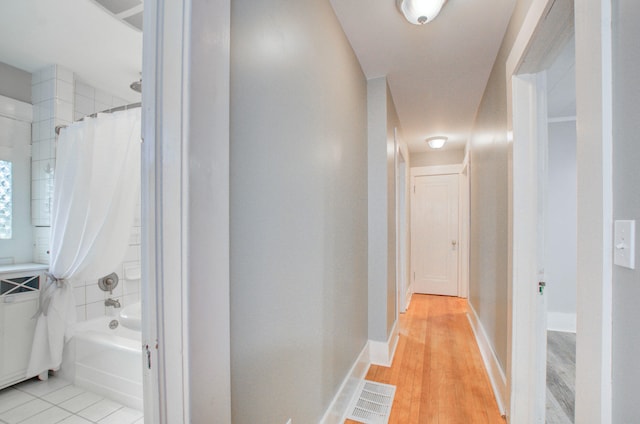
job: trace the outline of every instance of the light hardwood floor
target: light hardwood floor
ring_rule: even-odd
[[[466,300],[452,297],[420,295],[415,294],[408,312],[399,316],[400,336],[392,367],[371,366],[366,378],[373,381],[397,386],[389,423],[414,424],[462,424],[505,423],[499,412],[475,339],[466,315],[467,309]],[[356,423],[347,419],[346,423]]]

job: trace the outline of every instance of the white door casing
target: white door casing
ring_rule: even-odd
[[[406,156],[401,145],[396,143],[397,148],[396,161],[396,271],[397,309],[397,313],[405,313],[408,306],[408,250],[407,246],[408,240],[407,211],[408,207],[407,196],[408,191],[407,166]],[[398,130],[394,129],[394,133]]]
[[[444,175],[417,175],[413,177],[412,204],[412,237],[412,262],[413,291],[417,293],[458,296],[458,248],[459,218],[458,213],[459,193],[459,174],[446,174]]]
[[[537,155],[529,149],[538,143],[528,143],[522,139],[538,120],[535,104],[537,82],[524,74],[533,74],[544,69],[545,62],[554,57],[548,52],[562,43],[562,36],[575,25],[576,55],[578,150],[578,292],[576,364],[576,422],[611,423],[611,249],[611,177],[612,120],[611,106],[611,0],[588,0],[575,2],[575,21],[572,13],[568,23],[566,11],[573,11],[573,1],[534,0],[506,63],[508,127],[513,144],[510,160],[510,259],[508,342],[508,379],[509,409],[506,420],[511,423],[541,422],[539,398],[533,389],[539,384],[535,374],[525,370],[536,364],[535,353],[541,351],[536,344],[537,332],[535,327],[538,304],[535,288],[541,272],[530,259],[537,255],[535,208],[529,207],[538,195],[531,177],[536,176]]]

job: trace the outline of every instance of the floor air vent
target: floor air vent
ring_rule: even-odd
[[[354,400],[349,409],[350,412],[347,418],[365,424],[387,424],[388,422],[396,388],[396,386],[372,382],[365,380],[361,385],[358,392],[359,394]]]

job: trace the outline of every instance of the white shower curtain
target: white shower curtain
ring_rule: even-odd
[[[116,271],[115,267],[123,261],[133,221],[140,178],[140,107],[110,114],[103,114],[74,123],[62,131],[57,142],[57,149],[51,222],[51,259],[48,279],[41,289],[40,307],[27,376],[31,377],[50,369],[58,369],[61,363],[64,344],[70,338],[76,312],[71,280],[82,279],[82,275],[101,276]]]

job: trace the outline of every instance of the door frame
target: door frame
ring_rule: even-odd
[[[442,175],[458,175],[458,193],[459,198],[458,213],[458,276],[458,292],[457,297],[467,297],[469,288],[468,279],[462,280],[460,272],[461,266],[461,259],[464,257],[469,258],[469,226],[464,227],[459,224],[465,219],[469,223],[470,212],[468,207],[463,209],[460,202],[461,188],[464,183],[462,173],[468,165],[468,160],[466,163],[449,165],[443,165],[416,167],[410,168],[410,177],[411,179],[410,190],[414,191],[416,177]],[[415,291],[413,275],[413,253],[412,250],[410,254],[411,262],[409,277],[410,282],[409,287],[409,291],[412,295]],[[410,230],[411,246],[414,238],[413,228]],[[411,204],[411,221],[413,218],[413,204]],[[466,249],[466,254],[463,255],[462,249]]]
[[[409,185],[409,175],[408,171],[409,165],[408,156],[408,151],[405,146],[398,141],[397,136],[397,128],[394,128],[394,137],[396,141],[397,150],[396,155],[396,222],[396,283],[397,297],[396,320],[398,317],[398,313],[405,313],[410,301],[408,272],[409,268],[409,242],[410,238],[409,233],[409,210],[408,205]]]
[[[574,3],[576,48],[576,74],[578,157],[578,269],[576,375],[576,422],[611,423],[612,386],[611,382],[612,234],[612,87],[611,0],[581,0]],[[538,143],[528,143],[531,132],[539,122],[535,99],[539,86],[537,78],[530,75],[547,68],[552,55],[546,45],[560,42],[567,25],[561,15],[565,0],[534,0],[528,12],[506,63],[509,154],[509,241],[508,350],[507,378],[508,390],[508,421],[514,423],[540,422],[540,394],[534,392],[540,377],[525,370],[541,358],[535,334],[537,270],[532,260],[537,255],[536,236],[538,220],[536,216]]]
[[[459,200],[459,270],[458,278],[459,282],[458,290],[460,298],[468,298],[469,286],[469,276],[470,228],[470,162],[468,149],[465,149],[465,155],[460,173]]]
[[[159,0],[144,4],[143,61],[142,228],[142,341],[149,349],[151,368],[145,367],[143,376],[145,421],[163,424],[202,422],[213,416],[220,423],[231,423],[229,283],[229,126],[230,0],[200,1]]]

